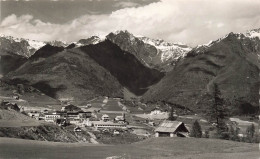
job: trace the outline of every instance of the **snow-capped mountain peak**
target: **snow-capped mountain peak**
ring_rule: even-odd
[[[258,37],[260,40],[260,28],[258,29],[254,29],[246,32],[246,36],[252,38]]]
[[[92,36],[86,39],[81,39],[77,42],[75,42],[76,46],[78,47],[86,45],[95,44],[97,44],[101,42],[102,41],[104,41],[104,39],[103,39],[98,36]]]
[[[136,56],[139,60],[147,66],[150,67],[154,68],[158,68],[164,71],[169,71],[174,67],[170,66],[175,64],[174,63],[178,61],[178,59],[182,58],[192,49],[186,45],[179,43],[170,43],[165,41],[161,39],[154,39],[138,35],[138,36],[134,35],[126,30],[120,30],[111,33],[106,36],[107,39],[118,45],[121,49],[129,52]]]
[[[157,51],[157,54],[161,54],[161,61],[163,62],[167,61],[172,58],[173,59],[183,58],[186,54],[188,52],[192,49],[186,45],[178,43],[173,43],[165,42],[164,40],[160,39],[153,39],[145,37],[139,37],[139,39],[143,41],[145,43],[153,46],[156,47]]]
[[[28,58],[33,54],[39,49],[45,45],[46,45],[46,43],[34,40],[32,40],[21,38],[17,38],[10,36],[0,35],[0,50],[4,50],[2,51],[5,52],[8,50],[10,50],[7,52],[12,52],[15,54],[23,56],[27,58]]]

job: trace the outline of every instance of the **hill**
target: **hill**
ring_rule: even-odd
[[[13,71],[19,67],[27,61],[28,60],[24,57],[19,55],[13,54],[7,53],[9,54],[2,54],[0,57],[0,78],[6,74],[12,71]]]
[[[147,102],[164,101],[174,104],[176,104],[184,108],[188,108],[196,112],[200,113],[207,110],[212,103],[213,85],[215,83],[219,86],[222,96],[225,100],[227,106],[232,110],[230,113],[241,114],[252,114],[256,113],[258,109],[259,91],[259,66],[260,42],[259,38],[251,38],[241,34],[230,33],[225,37],[213,42],[208,45],[204,45],[196,48],[189,52],[183,60],[179,62],[175,69],[170,72],[155,86],[145,93],[143,100]]]
[[[148,90],[148,87],[158,82],[165,74],[153,69],[151,69],[143,65],[140,61],[136,59],[136,57],[129,53],[121,50],[117,45],[108,40],[104,41],[95,45],[90,45],[79,48],[86,53],[100,65],[109,71],[121,84],[129,89],[129,90],[137,95],[141,95]]]
[[[116,45],[107,40],[98,44],[69,49],[47,45],[39,50],[32,56],[28,59],[29,60],[16,70],[6,75],[3,79],[6,82],[12,84],[18,84],[20,83],[32,86],[36,88],[47,95],[60,100],[87,100],[97,96],[101,96],[122,97],[123,85],[136,94],[143,94],[149,86],[157,82],[162,78],[164,74],[156,70],[151,69],[144,66],[132,55],[123,51]]]

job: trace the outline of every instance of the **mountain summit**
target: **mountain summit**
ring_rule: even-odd
[[[186,54],[187,52],[191,50],[191,48],[185,45],[181,44],[173,43],[169,43],[159,39],[151,39],[146,37],[140,36],[135,36],[127,31],[126,30],[124,31],[119,31],[113,32],[107,35],[106,38],[116,44],[123,50],[127,51],[131,53],[145,65],[151,68],[155,68],[162,71],[166,72],[170,71],[179,59],[183,58]]]
[[[170,72],[157,84],[142,96],[145,101],[166,101],[198,112],[207,110],[211,104],[214,84],[217,84],[228,108],[230,108],[230,113],[241,114],[255,113],[258,109],[259,101],[259,77],[260,61],[259,57],[260,53],[260,41],[258,37],[254,38],[249,37],[243,34],[230,33],[224,37],[203,46],[195,48],[187,54],[185,58],[179,62],[175,68]]]

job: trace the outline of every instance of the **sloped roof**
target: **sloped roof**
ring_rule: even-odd
[[[101,116],[103,117],[101,118],[107,117],[105,118],[109,118],[109,116],[107,114],[105,114]]]
[[[183,122],[175,121],[164,121],[164,122],[160,124],[158,128],[155,129],[155,132],[170,132],[168,133],[172,132],[175,132],[178,127],[182,124],[184,124]]]

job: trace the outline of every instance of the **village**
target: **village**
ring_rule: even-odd
[[[19,111],[33,119],[39,121],[46,123],[53,124],[62,127],[66,127],[68,126],[73,127],[74,132],[80,132],[84,130],[93,131],[107,131],[112,132],[113,135],[117,135],[121,133],[129,131],[133,134],[147,138],[148,137],[156,137],[167,136],[172,137],[176,136],[189,137],[189,130],[188,126],[181,121],[168,121],[168,112],[161,109],[158,106],[150,110],[150,112],[141,114],[131,114],[125,105],[120,102],[121,99],[115,98],[101,97],[103,98],[96,101],[101,101],[100,103],[94,102],[88,104],[84,106],[76,106],[70,103],[62,104],[61,109],[57,109],[30,107],[19,107],[15,102],[15,100],[19,100],[19,96],[14,96],[14,101],[10,102],[6,101],[2,101],[2,105],[8,105],[13,107],[11,109],[17,108],[15,109]],[[99,109],[96,105],[100,105]],[[176,112],[174,115],[177,118]]]
[[[14,110],[24,114],[34,120],[41,122],[42,125],[48,124],[55,125],[67,129],[71,129],[76,133],[86,132],[91,135],[92,143],[98,143],[96,140],[98,136],[104,140],[103,142],[112,142],[105,140],[109,140],[111,136],[122,136],[127,139],[129,143],[140,140],[156,137],[191,137],[194,123],[196,120],[200,125],[200,130],[201,132],[200,137],[204,137],[208,138],[213,136],[213,130],[217,123],[210,123],[204,118],[196,114],[192,115],[186,115],[170,108],[166,109],[158,104],[152,106],[148,106],[145,104],[139,102],[134,104],[138,106],[131,107],[127,102],[119,98],[99,97],[92,100],[84,105],[80,105],[72,104],[68,101],[62,102],[59,107],[51,108],[47,106],[43,107],[23,106],[20,101],[24,101],[17,95],[2,100],[1,107]],[[237,118],[230,118],[230,121],[226,124],[231,127],[235,127],[242,131],[237,134],[239,138],[243,138],[247,127],[251,122],[241,124]],[[108,137],[105,133],[111,134]]]
[[[104,152],[109,153],[104,156],[111,156],[110,152],[114,147],[117,152],[122,146],[124,151],[128,151],[127,146],[137,146],[144,145],[145,147],[154,145],[156,147],[159,145],[165,149],[165,144],[173,148],[176,142],[180,145],[183,145],[179,143],[187,142],[192,146],[196,141],[202,146],[208,143],[215,143],[223,144],[224,140],[214,139],[216,124],[209,121],[201,115],[189,113],[185,114],[188,111],[176,109],[157,103],[153,105],[139,102],[127,101],[119,98],[99,97],[93,99],[83,104],[78,104],[68,101],[62,101],[56,105],[46,102],[40,106],[27,103],[25,96],[1,96],[0,119],[0,135],[3,139],[7,137],[22,139],[27,139],[23,141],[35,140],[33,142],[47,141],[49,143],[66,143],[83,145],[84,144],[95,145],[104,149],[106,145],[111,146]],[[242,120],[235,117],[227,119],[227,125],[231,128],[235,128],[236,136],[234,144],[245,144],[247,136],[247,127],[253,124],[258,125],[253,121]],[[179,146],[175,146],[177,152]],[[185,149],[179,148],[182,152]],[[124,153],[119,155],[124,157]],[[5,117],[9,115],[12,115],[8,118]],[[199,126],[195,128],[196,123]]]

